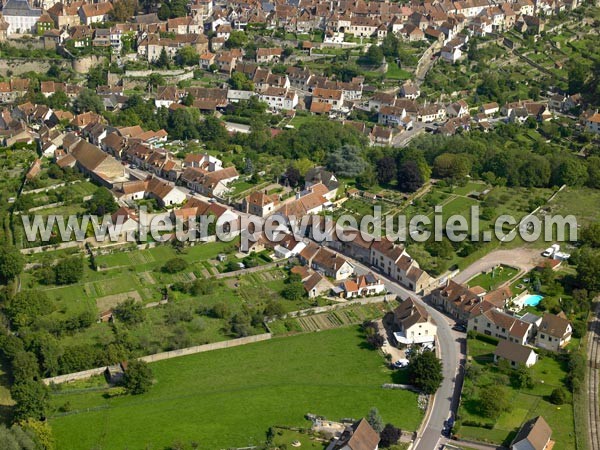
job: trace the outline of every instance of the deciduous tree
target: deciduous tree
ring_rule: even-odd
[[[410,363],[408,367],[408,373],[410,382],[422,390],[425,394],[431,394],[435,393],[442,383],[443,378],[441,362],[432,351],[424,351],[416,354],[410,358]]]
[[[130,393],[134,395],[142,394],[148,391],[152,385],[153,379],[153,374],[151,368],[146,362],[138,360],[133,360],[128,363],[127,370],[125,371],[124,382],[124,386],[128,391]]]

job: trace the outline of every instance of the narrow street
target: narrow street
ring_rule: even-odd
[[[384,278],[387,291],[404,299],[411,297],[423,305],[437,324],[437,346],[441,353],[444,379],[441,386],[433,398],[433,403],[430,407],[430,414],[425,419],[413,448],[417,450],[433,450],[437,448],[442,438],[442,430],[447,419],[456,412],[458,406],[464,373],[464,366],[466,359],[466,339],[464,334],[451,329],[454,321],[429,305],[424,299],[393,281],[388,279]],[[376,272],[374,269],[345,256],[355,267],[356,273],[360,275],[370,272]]]

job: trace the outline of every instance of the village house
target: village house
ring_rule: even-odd
[[[549,313],[545,313],[543,316],[536,335],[535,344],[537,347],[556,352],[562,349],[570,342],[572,335],[572,326],[563,311],[562,312],[557,315]]]
[[[484,300],[485,290],[479,287],[470,287],[457,283],[450,279],[444,285],[432,291],[431,296],[431,300],[434,305],[441,307],[444,312],[450,315],[458,321],[466,324],[471,316],[480,314],[484,311],[494,308],[495,305]]]
[[[317,253],[312,258],[310,265],[313,270],[320,272],[327,276],[336,280],[341,280],[350,277],[354,272],[354,267],[344,258],[335,252],[326,248],[321,247]]]
[[[83,173],[91,178],[95,181],[111,189],[114,182],[123,181],[126,176],[124,166],[114,158],[106,153],[96,146],[84,140],[80,139],[69,152],[66,156],[57,162],[60,167],[76,167]]]
[[[69,28],[69,36],[72,41],[75,48],[83,48],[91,46],[92,41],[93,37],[93,30],[90,26],[86,25],[75,25]]]
[[[260,217],[265,217],[273,213],[279,203],[279,196],[276,194],[269,195],[265,192],[261,191],[254,191],[243,199],[241,206],[241,211]]]
[[[171,18],[167,20],[167,31],[172,33],[179,34],[198,34],[203,32],[203,30],[201,22],[190,16],[181,17]]]
[[[180,208],[173,209],[171,212],[171,218],[176,221],[180,221],[185,224],[185,221],[193,217],[197,219],[206,216],[212,216],[217,220],[221,220],[225,224],[231,225],[228,231],[235,232],[237,227],[237,220],[239,217],[235,212],[221,204],[202,200],[196,197],[190,197],[184,205]],[[197,223],[198,231],[208,231],[206,230],[202,230],[202,224],[199,220]]]
[[[285,88],[272,87],[270,86],[259,95],[259,99],[267,104],[270,110],[274,111],[289,110],[293,110],[298,104],[298,96],[295,91],[289,91]]]
[[[283,218],[295,218],[296,222],[300,220],[302,216],[320,213],[328,202],[329,201],[320,194],[316,192],[311,192],[298,198],[291,202],[286,202],[275,212]]]
[[[277,62],[281,59],[283,52],[283,48],[258,48],[256,51],[256,62],[259,64],[267,64]]]
[[[526,322],[508,314],[498,308],[486,309],[482,308],[482,312],[478,314],[474,312],[474,315],[468,319],[467,326],[467,331],[473,331],[500,339],[523,345],[527,344],[533,337],[535,329],[533,324]]]
[[[303,285],[306,292],[309,298],[315,298],[328,293],[333,289],[334,285],[318,272],[315,272],[303,281]]]
[[[380,125],[393,126],[400,126],[403,122],[403,121],[407,116],[406,111],[404,108],[397,106],[392,106],[382,105],[379,110],[378,118],[378,122]]]
[[[401,245],[396,245],[387,239],[373,242],[371,249],[371,265],[380,270],[390,277],[404,286],[416,292],[420,292],[430,284],[431,279],[427,273],[420,268],[416,260],[412,259]]]
[[[419,105],[417,108],[417,119],[419,122],[428,123],[445,120],[446,116],[446,112],[445,107],[439,104],[431,103],[432,104]]]
[[[111,216],[111,223],[120,231],[120,235],[129,241],[134,241],[136,233],[140,230],[140,220],[135,210],[122,206]]]
[[[79,14],[79,8],[86,3],[83,1],[76,1],[68,4],[58,2],[51,6],[47,11],[47,13],[54,21],[56,28],[61,29],[67,27],[67,28],[75,25],[79,25],[81,21]]]
[[[338,438],[333,440],[326,450],[378,450],[378,447],[380,439],[379,434],[371,427],[367,421],[364,418],[347,427]]]
[[[498,103],[494,102],[490,103],[483,104],[479,109],[479,112],[484,114],[487,116],[492,116],[497,113],[499,112],[499,107]]]
[[[183,167],[186,168],[188,167],[199,168],[205,171],[212,172],[222,169],[222,161],[219,159],[206,153],[187,153],[183,161]]]
[[[591,116],[585,121],[585,127],[587,131],[592,133],[599,134],[600,134],[600,113],[596,113]]]
[[[293,234],[286,234],[274,247],[274,252],[276,257],[280,259],[287,259],[296,256],[306,247],[305,243],[301,241],[296,239]],[[296,268],[302,268],[308,270],[305,266],[296,266]],[[303,281],[306,277],[302,277]]]
[[[508,362],[512,368],[525,367],[532,367],[537,361],[537,355],[534,350],[530,347],[525,346],[521,344],[505,340],[501,340],[498,344],[494,352],[494,362],[498,363],[503,360],[508,361]]]
[[[399,93],[401,97],[410,99],[414,100],[418,98],[420,95],[420,90],[418,86],[412,82],[410,81],[406,81],[402,86]]]
[[[454,102],[447,106],[446,109],[447,116],[452,118],[456,117],[460,118],[469,115],[469,109],[468,105],[465,101],[461,99],[456,102]]]
[[[205,53],[201,54],[199,58],[199,62],[200,68],[204,70],[208,70],[215,64],[216,58],[216,54],[206,51]]]
[[[36,24],[42,13],[41,9],[32,8],[27,0],[8,0],[4,5],[2,9],[2,14],[4,21],[8,24],[7,35],[22,33],[33,33],[36,29]]]
[[[347,299],[365,296],[378,295],[384,294],[386,291],[383,281],[371,272],[366,274],[357,276],[355,280],[345,280],[333,290],[339,296]]]
[[[330,104],[333,111],[339,111],[343,108],[344,100],[344,92],[339,89],[333,89],[315,88],[312,93],[312,102],[317,101],[315,102]]]
[[[337,192],[340,185],[339,181],[333,173],[321,167],[316,167],[308,170],[305,175],[305,189],[308,189],[316,185],[321,184],[325,186],[326,190],[322,195],[329,200],[335,199]]]
[[[550,450],[555,444],[551,441],[552,431],[550,427],[541,415],[525,422],[521,427],[511,444],[510,449],[513,450]]]
[[[373,110],[377,112],[381,110],[379,109],[384,106],[394,106],[396,101],[396,95],[388,93],[380,92],[376,92],[369,100],[368,106],[369,110]]]
[[[113,9],[112,3],[108,2],[102,2],[100,3],[87,3],[82,5],[79,9],[79,15],[82,23],[86,25],[91,25],[94,23],[106,22],[108,19],[110,14]]]
[[[393,136],[392,129],[385,127],[380,126],[375,124],[371,133],[371,138],[374,143],[378,145],[391,145]]]
[[[8,81],[4,82],[0,82],[0,103],[10,103],[14,102],[19,98],[25,96],[29,88],[30,80],[25,78],[12,78]]]
[[[400,304],[393,312],[393,321],[394,325],[399,331],[394,332],[394,337],[397,343],[403,345],[430,343],[434,342],[437,331],[437,327],[433,322],[429,314],[424,307],[410,297]]]
[[[164,208],[181,204],[186,200],[186,194],[180,189],[165,182],[158,178],[152,178],[146,182],[145,197],[156,199],[159,205]]]
[[[308,90],[308,84],[310,79],[312,75],[309,69],[305,67],[301,68],[292,66],[286,68],[286,74],[290,82],[291,87],[302,90]]]
[[[235,167],[231,166],[223,169],[212,172],[205,171],[199,168],[189,167],[184,170],[181,176],[181,180],[189,188],[203,195],[218,197],[226,195],[229,191],[228,185],[240,177]]]

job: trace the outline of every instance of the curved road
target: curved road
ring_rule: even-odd
[[[451,329],[454,321],[429,305],[419,296],[391,280],[384,278],[386,287],[389,292],[397,295],[404,299],[411,297],[415,299],[425,307],[437,325],[437,331],[438,347],[441,353],[444,379],[441,386],[434,397],[429,416],[425,417],[421,432],[415,441],[414,450],[433,450],[437,448],[442,437],[441,433],[445,423],[452,411],[453,417],[457,409],[461,391],[465,359],[466,345],[466,336]],[[355,266],[356,274],[364,274],[368,272],[378,272],[373,268],[368,267],[344,255]],[[385,277],[384,274],[379,273],[380,276]]]

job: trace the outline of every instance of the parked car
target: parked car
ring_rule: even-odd
[[[401,359],[393,363],[393,367],[396,368],[403,368],[408,366],[409,362],[407,359]]]
[[[452,328],[454,331],[463,332],[463,333],[467,331],[465,326],[460,324],[457,324],[452,327]]]
[[[542,256],[547,257],[552,257],[552,256],[560,251],[560,245],[558,244],[554,244],[542,252]]]

